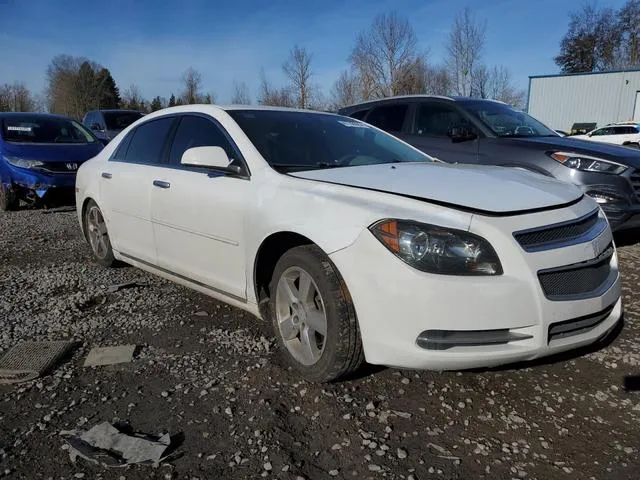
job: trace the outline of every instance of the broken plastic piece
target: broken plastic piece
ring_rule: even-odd
[[[108,422],[103,422],[86,431],[63,431],[59,433],[69,446],[70,457],[74,464],[78,456],[95,464],[100,464],[106,467],[121,467],[134,464],[151,465],[157,465],[167,457],[163,455],[171,445],[171,438],[169,434],[155,436],[137,432],[129,434],[121,430],[131,430],[127,424],[118,425],[120,429]]]
[[[110,365],[131,362],[137,345],[122,345],[124,346],[100,347],[96,347],[91,350],[85,360],[84,365],[85,367],[92,366]]]

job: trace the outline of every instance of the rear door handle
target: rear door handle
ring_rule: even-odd
[[[154,180],[153,183],[154,186],[165,189],[170,188],[170,183],[165,181],[158,180]]]
[[[110,179],[112,178],[112,174],[108,172],[102,172],[101,176],[106,179]]]

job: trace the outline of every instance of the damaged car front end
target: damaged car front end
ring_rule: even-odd
[[[80,165],[100,152],[103,147],[102,143],[87,129],[78,123],[68,118],[54,115],[27,113],[2,113],[0,117],[0,210],[11,210],[17,208],[20,201],[33,205],[44,205],[65,199],[73,199],[76,173]]]

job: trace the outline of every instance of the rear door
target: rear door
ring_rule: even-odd
[[[449,135],[452,128],[464,128],[481,135],[463,111],[454,106],[451,102],[427,101],[421,101],[414,105],[413,121],[407,134],[404,139],[409,143],[430,155],[450,163],[478,163],[479,138],[471,140],[459,141],[454,142]]]
[[[168,166],[154,173],[153,181],[157,182],[151,193],[151,213],[160,267],[241,300],[246,299],[244,224],[247,206],[252,204],[251,182],[248,177],[248,170],[237,148],[221,125],[211,117],[195,113],[182,116],[170,149]],[[182,156],[187,149],[200,146],[219,146],[245,171],[244,175],[232,175],[218,170],[185,166],[180,164]]]
[[[113,247],[123,255],[139,261],[155,264],[156,258],[155,245],[150,214],[150,199],[154,180],[162,171],[161,165],[166,155],[168,140],[177,117],[162,117],[142,124],[130,132],[122,141],[108,162],[102,174],[100,189],[101,205],[107,221]]]
[[[402,138],[407,130],[410,121],[409,112],[409,102],[395,102],[380,105],[373,108],[364,116],[364,121],[393,135]]]

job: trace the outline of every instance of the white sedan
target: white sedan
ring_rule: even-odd
[[[260,107],[227,107],[191,105],[169,108],[147,115],[124,130],[96,157],[80,166],[76,183],[77,209],[81,227],[97,261],[107,267],[119,260],[194,289],[271,321],[283,356],[305,379],[330,382],[354,371],[364,362],[413,369],[459,369],[491,366],[536,358],[594,343],[611,332],[622,318],[621,292],[616,252],[608,222],[596,203],[574,186],[517,169],[444,164],[370,125],[334,114]]]

